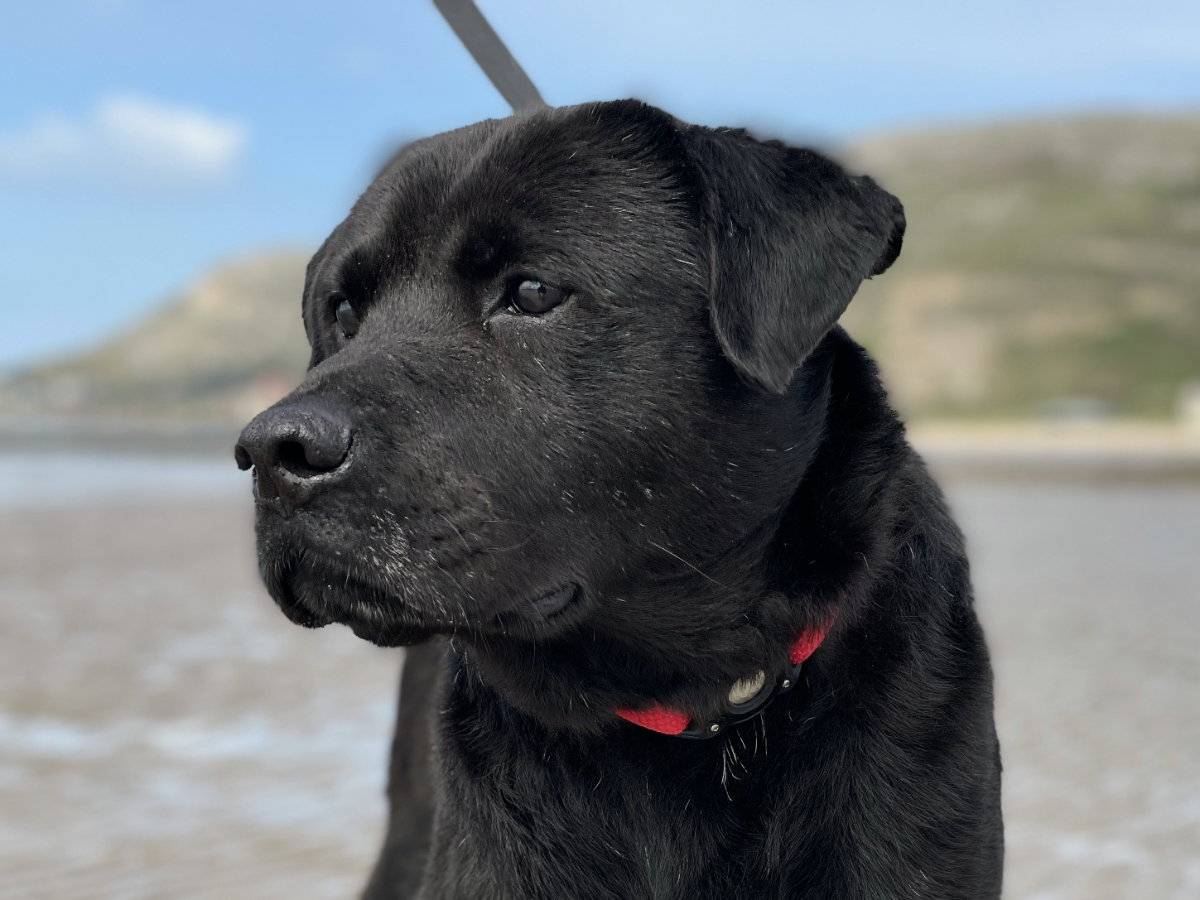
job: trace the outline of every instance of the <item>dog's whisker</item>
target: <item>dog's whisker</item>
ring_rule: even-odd
[[[441,513],[437,514],[446,522],[459,538],[462,543],[469,554],[473,552],[472,549],[461,532],[448,517]]]
[[[656,548],[666,553],[714,584],[729,591],[728,587],[710,576],[691,563],[676,554],[667,548],[647,539],[647,543]]]

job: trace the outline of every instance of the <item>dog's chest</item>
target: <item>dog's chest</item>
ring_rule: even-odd
[[[431,880],[426,898],[505,897],[548,898],[710,898],[744,896],[737,888],[745,874],[735,860],[747,850],[744,834],[737,849],[727,845],[736,828],[719,828],[721,817],[697,813],[683,801],[672,816],[667,814],[668,799],[646,795],[640,803],[628,795],[613,803],[611,797],[584,798],[573,786],[543,792],[536,798],[494,786],[495,790],[450,792],[446,799],[455,808],[440,815],[434,849],[434,867],[440,871]],[[758,892],[754,896],[777,896],[777,891]]]
[[[769,802],[747,796],[746,772],[730,773],[716,741],[703,747],[654,738],[626,753],[614,753],[612,739],[598,738],[594,747],[581,740],[531,742],[528,734],[482,740],[475,730],[465,734],[446,722],[439,740],[442,787],[431,860],[423,898],[497,897],[548,898],[713,898],[782,896],[782,867],[757,864],[780,856],[769,844],[779,833]]]

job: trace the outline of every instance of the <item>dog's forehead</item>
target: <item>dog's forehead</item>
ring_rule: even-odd
[[[575,107],[481,123],[418,142],[401,151],[366,192],[350,217],[341,257],[361,268],[385,265],[395,275],[411,275],[424,266],[451,263],[462,277],[487,277],[500,262],[557,260],[577,266],[603,260],[609,266],[637,248],[672,249],[672,244],[692,244],[688,230],[695,222],[694,199],[681,158],[664,123],[622,116],[590,114]],[[679,246],[675,253],[692,256],[690,247]]]

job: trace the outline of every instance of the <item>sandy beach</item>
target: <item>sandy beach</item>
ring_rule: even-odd
[[[400,655],[361,644],[341,627],[308,632],[284,621],[259,584],[253,563],[250,502],[243,482],[225,461],[203,461],[154,476],[152,461],[127,465],[97,494],[95,473],[120,461],[0,457],[0,898],[327,898],[355,896],[364,879],[381,835],[385,764]],[[1006,897],[1044,900],[1195,900],[1200,894],[1200,594],[1200,484],[1193,480],[1095,482],[964,477],[947,468],[946,491],[970,542],[979,607],[993,648],[1004,759],[1008,853]],[[94,474],[70,479],[86,461]]]

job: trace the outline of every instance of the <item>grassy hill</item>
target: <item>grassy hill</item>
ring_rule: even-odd
[[[1075,405],[1143,418],[1173,416],[1184,386],[1200,378],[1200,118],[1093,118],[883,136],[854,146],[846,155],[853,166],[876,175],[906,206],[909,228],[902,259],[884,276],[864,286],[845,317],[845,325],[878,356],[897,402],[909,415],[1024,417]]]
[[[897,403],[910,418],[984,417],[1024,418],[1080,409],[1149,418],[1171,417],[1186,386],[1200,382],[1200,115],[1191,117],[1122,117],[1041,121],[885,135],[845,149],[850,167],[871,173],[905,202],[909,225],[904,254],[890,272],[864,286],[843,321],[877,356]],[[0,410],[200,414],[240,419],[266,405],[301,377],[307,356],[299,310],[305,255],[279,253],[246,258],[217,270],[136,327],[79,357],[30,369],[0,385]]]
[[[307,253],[275,252],[243,258],[222,266],[168,302],[144,321],[80,356],[31,368],[0,385],[0,409],[19,412],[58,413],[183,414],[219,418],[242,418],[270,404],[301,379],[309,357],[300,311]]]

